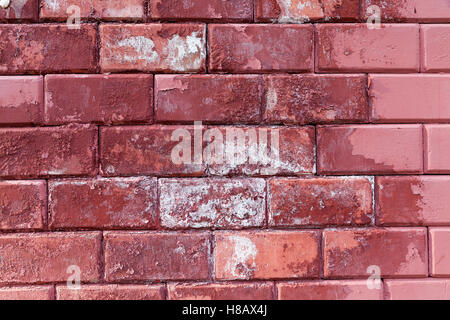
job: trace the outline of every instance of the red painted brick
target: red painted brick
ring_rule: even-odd
[[[46,181],[0,181],[0,230],[38,229],[42,229],[47,215],[47,200]]]
[[[376,184],[377,222],[381,225],[424,225],[428,226],[433,225],[450,225],[450,200],[448,196],[448,191],[450,188],[450,177],[444,176],[404,176],[402,177],[376,177]]]
[[[401,21],[424,22],[450,22],[450,8],[448,0],[433,0],[431,5],[429,0],[392,0],[388,1],[382,0],[364,0],[361,2],[363,15],[367,20],[367,7],[374,5],[380,7],[381,17],[382,21]]]
[[[57,300],[163,300],[163,286],[159,285],[121,285],[113,284],[111,285],[82,285],[80,289],[72,289],[66,286],[57,286],[56,289]]]
[[[16,77],[4,76],[6,77],[0,77],[0,94],[1,98],[0,103],[0,124],[37,124],[42,123],[43,113],[43,78],[38,76]]]
[[[238,24],[232,25],[218,24],[208,25],[209,39],[209,50],[210,54],[209,67],[212,72],[251,72],[290,71],[294,72],[311,71],[313,62],[312,52],[313,44],[313,29],[311,25],[280,25],[260,24],[256,25]]]
[[[205,136],[223,136],[223,144],[218,143],[222,148],[224,156],[217,155],[211,150],[211,160],[205,157],[205,161],[209,163],[208,170],[210,174],[217,175],[273,175],[277,174],[284,175],[298,175],[314,173],[315,169],[314,163],[315,159],[314,153],[315,135],[313,127],[252,127],[209,127],[210,131],[205,132]],[[243,143],[237,142],[232,138],[236,135],[242,137]],[[208,145],[213,151],[216,144],[210,143]],[[205,142],[211,140],[204,138]],[[237,156],[233,157],[233,151]]]
[[[294,282],[280,283],[277,285],[278,289],[278,295],[280,300],[383,300],[383,293],[382,289],[369,289],[365,280],[330,280],[328,281],[312,281]]]
[[[376,122],[393,123],[404,122],[448,122],[450,119],[450,105],[447,103],[450,99],[450,76],[446,75],[370,75],[369,81],[370,83],[370,103],[372,110],[372,120]]]
[[[261,109],[264,97],[264,84],[262,76],[248,75],[157,75],[155,81],[155,109],[157,122],[184,122],[203,121],[211,123],[259,123],[261,116]]]
[[[450,228],[429,228],[430,242],[430,267],[431,275],[435,277],[439,277],[450,276]]]
[[[0,50],[2,54],[0,57],[0,72],[4,74],[40,73],[63,72],[94,72],[97,64],[96,41],[96,35],[97,33],[95,24],[82,24],[79,30],[75,29],[68,29],[65,24],[39,24],[21,25],[12,24],[8,25],[0,25]]]
[[[422,48],[421,46],[422,54],[421,70],[424,72],[450,72],[450,25],[422,25],[421,28]],[[448,20],[450,21],[450,5],[448,5],[449,16]]]
[[[334,20],[353,21],[358,19],[359,15],[359,0],[348,0],[344,1],[338,0],[314,0],[310,1],[298,0],[289,1],[281,0],[256,0],[255,17],[257,21],[287,23],[303,23],[311,21],[326,20],[324,21]]]
[[[31,286],[27,287],[4,287],[0,288],[0,300],[53,300],[54,295],[54,291],[53,286]]]
[[[101,131],[100,147],[101,151],[101,165],[100,170],[102,175],[112,176],[117,175],[165,175],[198,176],[204,173],[206,165],[193,163],[195,159],[191,158],[191,163],[183,163],[177,164],[172,161],[172,153],[175,147],[180,144],[182,139],[178,137],[178,133],[183,133],[182,137],[187,141],[187,137],[191,137],[191,144],[193,150],[194,130],[193,126],[161,126],[135,126],[102,128]],[[173,135],[174,141],[171,140]]]
[[[102,70],[106,72],[131,71],[160,72],[204,72],[206,56],[206,32],[205,25],[201,24],[114,24],[105,25],[100,25],[101,45],[100,61]]]
[[[313,231],[272,231],[268,232],[260,231],[248,232],[219,232],[215,234],[215,274],[217,279],[231,280],[234,279],[272,279],[295,278],[314,278],[319,276],[319,242],[320,236],[319,232]]]
[[[149,0],[149,11],[151,19],[174,20],[188,20],[229,21],[249,21],[253,20],[253,0],[230,0],[226,1],[220,0],[189,0],[185,1],[173,0]]]
[[[40,15],[41,19],[50,20],[66,21],[68,17],[72,16],[76,13],[72,10],[68,10],[71,6],[75,6],[79,7],[80,13],[80,18],[94,18],[108,20],[143,20],[145,13],[144,1],[140,0],[113,1],[97,0],[92,0],[88,1],[82,0],[46,0],[41,2],[41,6]]]
[[[375,174],[384,173],[399,173],[404,174],[421,173],[423,167],[422,144],[422,125],[359,125],[359,126],[327,126],[318,128],[318,169],[321,174],[352,173],[371,173]]]
[[[265,110],[263,116],[264,121],[271,123],[298,124],[315,123],[358,122],[362,122],[366,120],[368,116],[367,81],[366,76],[360,75],[337,75],[333,76],[325,75],[277,75],[266,77],[267,90]]]
[[[160,233],[138,232],[104,232],[105,242],[105,273],[107,281],[155,280],[206,280],[209,276],[209,260],[210,242],[208,233]]]
[[[39,0],[9,0],[9,6],[5,9],[0,6],[0,21],[27,21],[34,22],[38,21],[39,4]]]
[[[97,135],[97,129],[89,126],[72,126],[53,128],[22,128],[0,129],[0,146],[3,151],[0,155],[0,177],[27,177],[48,176],[91,175],[96,174]]]
[[[123,75],[50,75],[45,77],[45,88],[46,92],[45,107],[45,120],[48,125],[79,122],[84,123],[105,123],[110,124],[140,122],[151,122],[153,117],[153,75],[131,75],[125,74]]]
[[[223,178],[215,179],[159,179],[159,207],[162,226],[173,229],[184,228],[227,228],[260,227],[264,226],[265,220],[265,197],[266,183],[264,179],[236,179],[232,180]]]
[[[233,282],[235,283],[201,283],[189,284],[177,283],[168,285],[168,299],[173,300],[269,300],[273,299],[273,285],[269,283],[259,282],[253,282],[239,283]]]
[[[83,179],[77,180],[61,180],[49,182],[49,221],[50,227],[55,229],[68,228],[147,228],[156,226],[157,186],[156,178],[141,178],[134,178],[98,179],[92,180]]]
[[[273,226],[312,226],[341,225],[362,225],[369,224],[372,220],[372,190],[371,181],[366,178],[358,178],[327,178],[299,179],[279,178],[270,180],[268,196],[269,224]]]
[[[425,165],[424,167],[425,173],[450,173],[450,125],[425,125],[424,134],[424,155]]]
[[[419,71],[419,26],[414,24],[385,24],[379,29],[369,29],[365,23],[363,24],[323,24],[317,25],[317,41],[316,50],[317,56],[316,63],[317,71],[326,72],[414,72]]]
[[[450,292],[447,290],[450,285],[450,280],[444,279],[433,279],[429,278],[427,279],[405,280],[385,280],[385,286],[387,290],[387,299],[394,300],[450,300]]]
[[[10,234],[0,236],[0,250],[1,254],[0,283],[33,283],[56,282],[66,282],[72,273],[67,273],[68,266],[77,265],[81,270],[80,278],[82,282],[92,282],[100,280],[100,264],[101,234],[97,232],[89,233],[50,233],[28,234]]]
[[[402,277],[411,276],[409,277],[428,276],[427,259],[427,237],[425,228],[391,228],[389,229],[364,229],[342,230],[325,230],[323,234],[324,262],[324,273],[325,277],[345,277],[349,278],[364,277],[368,277],[371,273],[366,272],[369,266],[378,266],[383,277],[390,277],[395,276]]]

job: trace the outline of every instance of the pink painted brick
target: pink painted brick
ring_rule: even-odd
[[[132,178],[94,179],[59,180],[49,181],[49,224],[52,229],[75,228],[92,228],[96,229],[109,228],[152,228],[156,227],[158,217],[156,213],[157,201],[157,183],[156,178],[136,177]]]
[[[319,127],[317,131],[318,165],[318,171],[322,174],[337,174],[372,173],[376,174],[383,173],[399,173],[404,174],[419,173],[423,172],[422,139],[422,125],[346,125],[344,126],[327,126]]]
[[[380,7],[380,10],[382,21],[401,21],[424,22],[450,22],[450,6],[448,0],[433,0],[431,4],[429,0],[391,0],[387,1],[383,0],[361,0],[364,21],[369,16],[367,13],[367,8],[373,5]]]
[[[268,72],[275,71],[284,72],[288,71],[297,72],[304,72],[312,70],[313,58],[312,54],[313,48],[313,29],[311,25],[282,25],[260,24],[253,25],[243,24],[228,25],[226,24],[213,24],[208,26],[209,42],[209,51],[210,55],[209,66],[210,70],[214,72]]]
[[[126,74],[122,75],[49,75],[45,77],[45,122],[51,125],[77,122],[109,124],[141,122],[152,123],[153,113],[153,75],[131,75]]]
[[[0,76],[0,125],[7,124],[38,124],[42,123],[43,117],[43,77],[39,76]]]
[[[424,136],[424,146],[425,173],[450,173],[450,125],[425,125]]]
[[[45,181],[0,181],[0,230],[39,229],[43,229],[47,214],[47,187]]]
[[[7,21],[7,22],[12,21],[24,21],[37,22],[39,17],[38,18],[39,10],[39,0],[10,0],[9,5],[6,9],[0,8],[0,22]]]
[[[405,280],[394,279],[396,280],[386,280],[384,281],[387,294],[387,299],[394,300],[450,300],[450,292],[448,289],[450,285],[450,280],[446,279],[433,279],[429,278],[427,279]]]
[[[264,282],[226,283],[194,283],[192,284],[176,283],[168,285],[168,299],[173,300],[273,300],[273,284]]]
[[[299,124],[315,123],[360,122],[367,120],[368,114],[367,83],[367,77],[363,75],[275,75],[265,77],[266,85],[266,96],[265,107],[263,115],[263,120],[268,123]]]
[[[382,289],[369,289],[366,280],[329,280],[327,281],[314,281],[292,282],[282,282],[277,284],[279,300],[383,300],[383,293]]]
[[[370,266],[378,266],[382,276],[393,277],[393,276],[402,277],[425,277],[428,275],[427,254],[427,232],[426,228],[389,228],[385,229],[360,229],[338,230],[324,230],[323,235],[324,261],[324,277],[367,278],[370,273],[367,271]]]
[[[381,225],[388,225],[392,226],[409,225],[413,226],[422,225],[428,226],[433,225],[450,225],[450,199],[448,196],[448,190],[450,190],[450,177],[446,176],[399,176],[397,177],[376,177],[376,183],[377,223]]]
[[[450,25],[421,25],[422,60],[421,64],[423,72],[450,72]],[[450,10],[450,4],[449,7],[449,12]]]
[[[266,183],[264,179],[227,179],[223,178],[213,179],[159,179],[159,208],[162,226],[170,229],[189,228],[227,228],[262,227],[265,222],[265,202]]]
[[[430,267],[431,275],[435,277],[450,277],[450,228],[437,228],[429,228],[430,242]]]
[[[362,24],[320,24],[316,26],[317,37],[316,54],[317,52],[316,66],[316,70],[322,72],[415,72],[419,70],[419,26],[414,24],[385,24],[379,29],[368,29],[366,23]]]
[[[186,122],[203,121],[213,123],[259,123],[261,116],[261,109],[264,98],[264,82],[262,76],[248,75],[157,75],[155,79],[155,104],[156,121],[161,122]]]
[[[222,21],[253,21],[253,0],[229,0],[225,1],[221,0],[187,0],[183,1],[175,0],[149,0],[149,14],[152,19],[173,20],[193,20]]]
[[[101,42],[100,61],[101,68],[105,72],[137,71],[152,72],[177,72],[181,73],[196,72],[204,72],[206,59],[206,27],[202,24],[158,24],[100,24],[100,31]]]
[[[110,1],[100,0],[92,0],[88,1],[84,0],[46,0],[41,2],[40,15],[41,19],[50,20],[66,21],[67,19],[75,14],[75,10],[68,10],[72,6],[77,6],[80,10],[80,18],[100,18],[106,20],[142,20],[145,16],[145,5],[143,0]]]
[[[0,300],[54,300],[54,290],[53,286],[27,286],[25,287],[4,287],[0,288]]]
[[[371,117],[373,121],[386,123],[411,122],[446,122],[450,121],[450,103],[450,76],[446,75],[370,75],[369,79],[370,87],[369,95],[372,112]]]
[[[75,289],[70,288],[65,285],[58,285],[56,288],[56,296],[57,300],[163,300],[164,296],[163,292],[164,288],[162,285],[132,285],[103,284],[99,285],[82,285],[80,289]]]

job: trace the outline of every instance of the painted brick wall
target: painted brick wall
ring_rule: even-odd
[[[450,271],[450,102],[450,0],[109,0],[2,0],[0,11],[0,299],[449,299]],[[276,157],[263,162],[265,150]],[[72,288],[79,278],[82,288]]]

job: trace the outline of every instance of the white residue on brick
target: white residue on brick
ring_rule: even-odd
[[[120,47],[130,47],[134,49],[137,55],[131,55],[124,53],[121,58],[125,61],[130,62],[134,62],[138,60],[144,60],[148,63],[154,63],[159,61],[159,57],[158,53],[154,50],[155,46],[153,41],[151,39],[141,36],[135,36],[137,37],[132,37],[121,40],[116,44]]]
[[[254,243],[249,238],[241,236],[233,236],[229,239],[232,243],[233,249],[233,253],[231,257],[227,262],[225,267],[234,277],[242,279],[246,279],[251,277],[256,267],[255,259],[258,252]]]
[[[164,55],[166,56],[165,61],[173,70],[182,71],[201,68],[203,62],[206,56],[205,47],[205,35],[199,37],[199,32],[193,32],[184,38],[176,34],[169,39],[167,45],[164,50]]]

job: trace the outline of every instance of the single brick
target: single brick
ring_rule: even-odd
[[[349,125],[351,126],[329,126],[319,127],[317,131],[318,147],[318,169],[321,174],[333,174],[342,173],[346,174],[361,173],[371,173],[375,174],[384,173],[399,173],[404,174],[421,173],[423,169],[422,142],[422,125]]]
[[[350,21],[358,20],[359,15],[359,0],[348,0],[344,1],[338,0],[310,0],[312,1],[298,0],[289,1],[283,0],[256,0],[255,9],[255,17],[257,21],[285,23],[304,23],[312,21],[324,20],[327,21],[331,20]]]
[[[207,144],[204,153],[204,159],[208,164],[209,173],[215,175],[277,175],[301,175],[315,172],[315,157],[314,153],[315,143],[315,132],[313,127],[209,127],[204,136],[204,140]]]
[[[158,175],[171,176],[175,175],[190,176],[198,176],[203,174],[205,170],[205,164],[195,162],[194,140],[200,141],[199,145],[201,146],[201,137],[197,139],[193,126],[135,126],[102,128],[100,132],[101,165],[100,170],[102,175],[110,176],[119,175]],[[187,155],[183,155],[181,151],[185,151]],[[190,156],[184,160],[183,156]],[[181,159],[178,154],[182,154]]]
[[[430,242],[430,260],[431,275],[435,277],[446,277],[450,276],[450,228],[429,228]]]
[[[394,279],[396,280],[384,280],[387,293],[387,299],[394,300],[450,300],[450,292],[448,289],[450,285],[450,280],[442,279],[433,279],[429,278],[427,279],[405,280]]]
[[[49,224],[52,229],[69,228],[150,228],[156,226],[157,218],[156,214],[157,198],[157,183],[156,178],[138,178],[89,179],[49,181]]]
[[[401,21],[424,22],[450,22],[450,6],[448,0],[434,0],[430,6],[430,0],[392,0],[388,1],[382,0],[363,0],[361,3],[364,20],[366,21],[368,17],[374,15],[374,11],[368,11],[369,6],[379,6],[382,21]]]
[[[29,286],[25,287],[4,287],[0,288],[0,300],[53,300],[54,295],[54,291],[53,286]]]
[[[210,70],[214,72],[261,72],[280,71],[304,72],[312,70],[313,58],[312,54],[313,50],[313,29],[311,25],[281,25],[259,24],[255,25],[247,24],[237,24],[233,25],[221,24],[213,24],[208,26],[210,59],[209,64]]]
[[[100,24],[101,43],[100,62],[103,72],[134,71],[157,72],[204,72],[206,57],[206,29],[204,24]]]
[[[425,168],[424,166],[425,173],[450,173],[450,125],[425,125],[424,136],[424,152]]]
[[[392,228],[388,229],[364,229],[342,230],[324,230],[323,235],[324,261],[324,273],[325,277],[368,277],[373,272],[368,268],[374,266],[379,268],[380,272],[380,276],[386,277],[398,276],[423,277],[428,275],[427,256],[427,239],[426,228]]]
[[[326,281],[312,281],[277,283],[279,300],[383,300],[383,292],[381,288],[377,289],[378,288],[369,289],[366,280],[330,280]]]
[[[196,20],[219,21],[253,21],[253,0],[230,0],[226,1],[220,0],[189,0],[185,1],[173,0],[149,0],[149,14],[152,19],[175,20]]]
[[[38,229],[42,229],[47,216],[47,194],[45,181],[0,181],[0,230]]]
[[[403,177],[376,177],[376,186],[377,222],[381,225],[403,225],[414,226],[423,225],[427,226],[434,225],[450,225],[450,199],[448,196],[448,190],[450,190],[450,177],[444,176],[405,176]]]
[[[411,122],[415,123],[420,122],[448,122],[450,119],[450,86],[450,76],[446,75],[369,75],[370,89],[369,95],[372,112],[371,117],[373,121],[386,123]]]
[[[233,283],[196,283],[192,284],[176,283],[168,285],[168,299],[173,300],[273,300],[273,286],[271,283],[259,282]]]
[[[64,72],[95,72],[97,63],[96,42],[97,31],[95,24],[82,24],[79,29],[68,29],[65,24],[24,24],[20,25],[12,24],[7,25],[0,25],[0,51],[2,54],[0,57],[0,73],[6,74],[41,73]]]
[[[1,77],[0,75],[0,125],[7,124],[38,124],[42,123],[43,115],[43,78],[39,76],[7,76]]]
[[[251,231],[247,232],[219,232],[215,234],[215,274],[217,279],[225,280],[240,279],[271,279],[294,278],[315,278],[319,276],[319,249],[320,233],[315,231]]]
[[[450,72],[450,25],[421,25],[421,33],[422,55],[421,70],[424,72]],[[447,4],[449,13],[449,22],[450,20],[450,4]]]
[[[268,198],[269,224],[272,226],[292,226],[363,225],[371,223],[372,219],[372,188],[371,181],[366,178],[356,178],[324,178],[302,179],[279,178],[270,180],[269,185]]]
[[[0,22],[7,21],[25,21],[36,22],[38,21],[39,5],[39,0],[9,0],[9,7],[5,8],[0,7]]]
[[[57,300],[163,300],[163,285],[122,285],[112,284],[110,285],[82,285],[80,289],[72,289],[64,285],[60,285],[56,287],[56,292]]]
[[[144,2],[146,1],[138,0],[115,1],[95,0],[86,1],[84,0],[46,0],[41,2],[40,18],[47,20],[52,20],[65,21],[71,17],[75,17],[78,12],[74,10],[79,10],[79,17],[83,19],[86,18],[94,18],[108,20],[141,20],[145,17]]]
[[[270,123],[298,124],[315,123],[360,122],[367,120],[368,114],[367,83],[366,76],[358,75],[275,75],[266,77],[266,82],[267,88],[265,109],[263,116],[264,121]]]
[[[193,179],[159,179],[159,207],[161,218],[161,223],[163,227],[174,229],[183,228],[228,228],[263,227],[265,222],[265,201],[266,183],[264,179],[227,179],[223,178],[215,179]]]
[[[84,233],[47,233],[25,234],[9,234],[0,236],[0,253],[1,257],[0,274],[0,283],[32,283],[55,282],[65,282],[72,276],[76,276],[76,271],[78,271],[74,266],[78,267],[80,272],[80,278],[82,282],[95,282],[100,280],[101,273],[100,268],[101,233],[97,232]]]
[[[51,125],[76,122],[87,123],[91,122],[105,124],[129,123],[138,122],[151,122],[153,117],[153,75],[135,75],[124,74],[120,75],[50,75],[45,77],[45,88],[46,92],[45,105],[45,123]]]
[[[138,232],[105,232],[104,236],[105,240],[105,276],[107,281],[157,280],[204,280],[209,278],[209,262],[210,242],[208,233],[160,233]]]
[[[0,177],[30,177],[47,176],[94,175],[97,171],[96,165],[97,149],[97,128],[89,126],[72,126],[67,127],[29,128],[16,128],[0,129],[0,146],[3,151],[0,155]]]
[[[155,81],[155,110],[157,122],[186,122],[203,121],[213,123],[258,123],[261,118],[261,109],[264,97],[264,84],[262,76],[248,75],[157,75]]]
[[[369,29],[365,23],[361,24],[320,24],[316,26],[317,33],[316,58],[317,71],[324,72],[415,72],[419,70],[419,26],[415,24],[384,24],[380,29]]]

